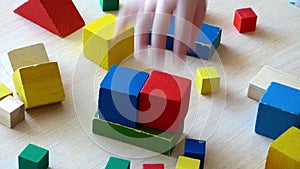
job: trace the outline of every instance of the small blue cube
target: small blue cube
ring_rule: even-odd
[[[139,93],[147,79],[149,75],[148,73],[135,70],[115,65],[113,65],[108,72],[101,83],[100,86],[98,105],[99,113],[99,117],[107,121],[113,122],[131,127],[136,127],[137,116],[138,104]]]
[[[262,97],[259,103],[256,122],[255,128],[255,132],[264,136],[274,139],[278,137],[288,129],[293,126],[300,128],[300,90],[295,89],[275,82],[272,82]]]
[[[184,155],[184,156],[192,158],[199,159],[200,161],[200,169],[202,169],[204,168],[204,164],[206,148],[206,141],[202,140],[186,139],[185,138]]]

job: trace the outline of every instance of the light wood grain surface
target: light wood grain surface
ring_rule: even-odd
[[[245,169],[264,168],[267,151],[272,140],[253,133],[256,116],[257,102],[247,97],[247,88],[249,82],[263,66],[267,64],[277,69],[299,77],[300,71],[300,19],[300,9],[289,4],[282,0],[266,1],[268,0],[239,1],[229,0],[225,1],[215,0],[209,0],[205,22],[221,27],[223,31],[221,45],[218,49],[218,55],[213,56],[212,60],[206,61],[189,57],[180,72],[172,67],[172,58],[166,56],[165,67],[149,65],[152,61],[138,56],[151,55],[151,51],[141,51],[137,57],[126,61],[122,65],[147,71],[156,68],[187,77],[193,80],[192,98],[189,114],[186,120],[185,134],[188,138],[207,139],[207,151],[205,163],[205,169],[227,168],[232,169],[241,168]],[[172,156],[159,155],[143,149],[91,134],[90,126],[92,113],[96,110],[96,105],[98,85],[106,71],[94,65],[82,56],[82,31],[80,30],[65,38],[61,38],[54,35],[12,12],[26,0],[0,0],[0,61],[0,82],[5,84],[14,90],[11,75],[11,67],[8,63],[7,54],[11,50],[38,43],[44,43],[50,60],[58,61],[66,95],[66,100],[60,104],[56,104],[27,110],[25,120],[12,129],[0,124],[0,169],[18,169],[17,156],[27,144],[32,143],[47,148],[50,152],[50,169],[62,169],[103,168],[111,155],[122,157],[132,160],[132,169],[140,169],[143,163],[159,162],[164,163],[167,169],[175,168],[177,156],[183,153],[183,142],[177,146]],[[202,96],[197,93],[194,77],[197,68],[206,65],[215,65],[221,73],[221,87],[219,93],[211,96]],[[252,33],[239,34],[232,24],[234,10],[242,7],[252,7],[258,16],[257,30]],[[98,0],[73,0],[87,24],[103,15],[100,9]]]

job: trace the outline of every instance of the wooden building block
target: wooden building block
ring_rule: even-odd
[[[85,25],[84,21],[80,14],[71,0],[28,0],[28,1],[13,11],[16,13],[49,31],[61,37],[65,37],[72,33],[81,28]]]
[[[134,128],[126,126],[111,122],[109,122],[99,118],[99,114],[97,112],[93,118],[92,125],[92,131],[93,133],[117,140],[130,144],[150,150],[156,152],[161,153],[166,155],[170,155],[173,149],[176,145],[182,135],[183,131],[183,125],[179,132],[175,134],[164,132],[150,128],[138,125]]]
[[[300,167],[300,131],[297,127],[292,127],[285,132],[272,143],[269,148],[268,155],[266,161],[265,169],[299,169]]]
[[[49,151],[41,147],[31,144],[30,144],[19,154],[18,159],[19,169],[47,169],[49,164]]]
[[[100,5],[103,11],[111,11],[118,10],[119,8],[119,0],[100,0]]]
[[[8,54],[11,65],[13,69],[13,71],[15,71],[19,68],[36,64],[47,62],[49,62],[49,60],[43,43],[38,43],[40,44],[37,44],[25,47],[20,48],[9,52]]]
[[[25,109],[55,103],[63,101],[65,98],[64,90],[63,87],[59,70],[58,63],[56,62],[48,62],[35,65],[19,68],[13,74],[13,78],[14,84],[16,91],[21,98],[25,105]]]
[[[132,55],[134,52],[134,30],[133,26],[129,25],[129,24],[117,34],[115,34],[115,28],[117,17],[111,14],[106,14],[98,19],[86,25],[83,29],[83,55],[103,68],[107,70],[114,64],[118,65],[125,59]]]
[[[241,9],[237,9],[235,12],[234,18],[234,22],[233,23],[236,28],[240,33],[249,32],[255,31],[256,28],[257,16],[253,10],[251,9],[253,8],[243,8]]]
[[[139,107],[138,121],[141,125],[145,126],[159,130],[175,133],[179,132],[182,125],[187,114],[189,106],[191,87],[191,80],[181,77],[158,71],[154,70],[151,73],[148,79],[140,92]]]
[[[7,96],[11,95],[12,97],[13,94],[11,90],[6,86],[4,84],[0,84],[0,100],[1,100]]]
[[[274,139],[278,137],[288,129],[293,126],[300,127],[300,90],[299,90],[274,82],[273,81],[261,99],[259,103],[256,122],[255,128],[255,132],[264,136]]]
[[[194,52],[191,48],[188,48],[187,53],[187,55],[207,60],[211,58],[218,47],[221,41],[221,37],[222,29],[218,27],[204,23],[203,23],[199,32],[196,42],[195,41],[196,47]],[[175,29],[175,17],[173,17],[169,26],[168,32],[167,35],[166,49],[169,50],[173,50],[174,39]],[[151,39],[151,30],[150,28],[149,40],[149,44],[150,46],[152,42]]]
[[[220,81],[220,76],[216,68],[214,67],[203,67],[197,69],[196,78],[196,82],[198,90],[201,94],[208,94],[215,93],[219,91]]]
[[[108,162],[105,168],[106,169],[130,169],[130,161],[128,160],[115,157],[110,157]]]
[[[0,122],[10,128],[12,128],[17,124],[25,119],[24,108],[24,103],[11,96],[7,96],[7,97],[0,101]]]
[[[201,162],[200,169],[202,169],[204,168],[204,164],[206,148],[206,141],[200,140],[189,139],[185,139],[184,154],[184,156],[196,159],[199,159]]]
[[[259,101],[271,82],[277,82],[297,89],[300,90],[300,81],[298,77],[282,72],[267,65],[265,65],[251,81],[250,81],[247,94],[248,97],[253,99]]]
[[[178,159],[176,166],[176,169],[199,169],[200,167],[200,160],[187,157],[183,156],[179,156]]]
[[[143,165],[142,169],[164,169],[164,164],[143,164]]]
[[[113,122],[129,126],[134,127],[136,126],[138,106],[139,100],[138,101],[140,90],[141,90],[149,75],[148,73],[135,70],[115,65],[113,65],[108,72],[102,81],[100,85],[98,106],[99,112],[99,116],[107,121]]]

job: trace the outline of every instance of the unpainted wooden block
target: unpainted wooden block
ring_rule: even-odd
[[[187,157],[183,156],[179,156],[177,161],[176,168],[177,169],[199,169],[200,167],[200,160]]]
[[[59,70],[58,63],[56,62],[48,62],[35,65],[19,68],[13,74],[13,79],[16,91],[21,98],[24,103],[26,109],[54,103],[60,102],[65,99],[65,95],[62,82],[61,77]]]
[[[202,169],[204,168],[204,164],[206,149],[206,141],[202,140],[189,139],[185,139],[184,154],[184,156],[196,159],[199,159],[201,162],[200,169]]]
[[[270,145],[266,162],[265,168],[268,169],[299,169],[300,167],[300,131],[299,129],[295,127],[291,127],[279,137]]]
[[[24,103],[15,98],[11,96],[8,96],[6,97],[0,101],[0,123],[1,123],[10,128],[12,128],[17,124],[25,119],[24,108]]]
[[[141,125],[145,126],[159,130],[168,132],[175,133],[179,132],[182,125],[187,114],[189,106],[191,87],[191,80],[185,78],[154,70],[151,73],[140,93],[138,121]]]
[[[114,64],[119,65],[122,61],[130,56],[134,53],[134,30],[133,26],[128,24],[119,32],[115,35],[115,28],[117,17],[111,14],[106,14],[98,19],[86,25],[83,29],[83,52],[85,57],[86,57],[103,68],[107,70]]]
[[[18,159],[18,161],[19,169],[47,169],[49,165],[49,151],[41,147],[31,144],[30,144],[19,154]]]
[[[1,100],[7,96],[11,95],[12,97],[13,94],[11,90],[6,86],[4,84],[0,84],[0,100]]]
[[[15,8],[14,12],[27,19],[49,31],[61,37],[64,37],[69,35],[77,30],[81,28],[85,25],[84,21],[80,14],[71,0],[29,0],[16,9]]]
[[[119,8],[119,0],[100,0],[100,5],[103,11],[111,11],[118,10]]]
[[[273,139],[277,138],[288,129],[293,126],[300,128],[300,90],[295,89],[275,82],[272,82],[261,99],[259,103],[255,127],[255,132],[262,135]]]
[[[300,79],[297,77],[283,72],[267,65],[265,65],[257,74],[254,78],[252,78],[249,84],[247,95],[248,97],[253,99],[259,101],[264,93],[271,83],[272,82],[277,82],[297,89],[300,90]]]
[[[114,157],[110,157],[108,162],[105,168],[106,169],[130,169],[130,161],[125,159]]]
[[[208,94],[215,93],[219,91],[220,81],[220,76],[216,68],[214,67],[203,67],[197,69],[196,78],[196,83],[199,93],[204,94]]]
[[[164,169],[164,164],[143,164],[142,169]]]
[[[253,10],[251,9],[253,8],[243,8],[241,9],[237,9],[235,12],[234,18],[234,22],[233,23],[236,28],[240,33],[249,32],[255,31],[256,28],[257,16]]]

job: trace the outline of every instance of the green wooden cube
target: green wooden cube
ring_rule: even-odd
[[[100,0],[100,4],[103,11],[111,11],[118,10],[119,8],[119,0]]]
[[[106,169],[130,169],[130,161],[128,160],[114,157],[110,157],[110,158],[105,168]]]
[[[29,144],[19,155],[18,157],[19,169],[47,169],[49,164],[49,151],[45,149],[35,145],[31,144]]]

